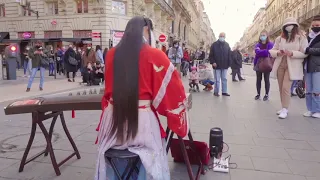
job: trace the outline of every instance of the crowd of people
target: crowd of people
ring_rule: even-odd
[[[44,78],[46,69],[50,70],[49,71],[49,76],[54,76],[55,70],[58,75],[62,74],[66,76],[68,82],[75,82],[76,73],[80,70],[82,77],[82,83],[85,83],[89,85],[97,85],[101,84],[104,80],[104,57],[108,50],[107,47],[103,53],[101,48],[98,44],[94,50],[90,44],[86,44],[81,47],[77,45],[73,44],[69,44],[67,47],[63,46],[63,47],[58,46],[54,53],[53,46],[49,45],[44,47],[41,41],[37,41],[33,47],[28,45],[22,53],[22,59],[24,63],[24,72],[25,78],[28,74],[29,79],[26,92],[30,92],[32,84],[37,72],[40,71],[40,79],[39,90],[43,91],[44,82]]]

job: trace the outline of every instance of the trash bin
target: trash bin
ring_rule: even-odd
[[[6,70],[7,80],[15,80],[17,79],[16,75],[16,71],[18,56],[19,52],[18,54],[17,45],[15,44],[11,44],[5,48],[5,52]]]

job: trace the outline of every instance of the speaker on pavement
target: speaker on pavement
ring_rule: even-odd
[[[223,148],[223,132],[221,128],[217,127],[210,129],[209,145],[210,147],[210,155],[211,157],[220,158],[219,156],[221,156]]]

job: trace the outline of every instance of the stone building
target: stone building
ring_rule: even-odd
[[[320,1],[318,0],[290,0],[286,1],[282,0],[268,0],[266,7],[266,26],[270,32],[272,39],[274,39],[281,34],[281,29],[284,19],[288,17],[295,17],[298,21],[298,22],[301,26],[302,30],[307,31],[308,31],[311,21],[312,17],[316,15],[320,14]]]
[[[200,34],[198,29],[199,25],[199,12],[194,0],[0,0],[0,43],[3,43],[15,40],[15,42],[26,42],[37,39],[48,41],[60,39],[62,41],[88,41],[94,45],[102,45],[103,48],[116,45],[120,40],[126,25],[129,19],[136,15],[143,15],[149,17],[154,21],[155,29],[155,35],[159,45],[166,45],[176,39],[178,39],[187,44],[194,49],[199,45],[197,38]],[[160,35],[167,37],[159,39]],[[56,42],[52,44],[56,45]]]

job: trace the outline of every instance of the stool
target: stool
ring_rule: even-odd
[[[134,170],[137,174],[139,174],[139,170],[137,166],[140,161],[140,157],[136,154],[129,151],[127,149],[125,150],[109,149],[109,150],[105,152],[105,157],[111,165],[119,180],[125,180],[123,179],[129,180],[129,179],[133,173]],[[120,175],[120,173],[112,159],[114,158],[127,159],[128,159],[128,163],[122,175]]]

